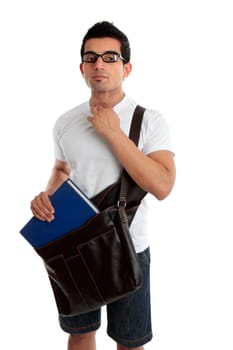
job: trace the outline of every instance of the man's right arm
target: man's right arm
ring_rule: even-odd
[[[70,167],[68,163],[62,161],[56,160],[55,164],[53,168],[51,176],[47,185],[46,190],[42,192],[34,198],[31,202],[31,209],[34,216],[39,219],[43,221],[52,221],[54,218],[54,209],[50,201],[50,197],[63,182],[69,177],[70,171]]]

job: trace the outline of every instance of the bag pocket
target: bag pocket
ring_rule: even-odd
[[[87,294],[83,290],[87,289],[92,296],[101,303],[101,299],[91,277],[88,272],[81,256],[78,254],[66,260],[63,255],[56,256],[46,261],[45,265],[53,290],[59,313],[66,315],[85,313],[94,309],[97,304],[93,305]],[[86,286],[80,289],[80,286]]]
[[[124,252],[124,248],[116,230],[115,227],[110,230],[89,241],[84,244],[77,246],[77,250],[82,259],[85,266],[94,283],[97,290],[103,301],[103,304],[106,304],[114,299],[116,300],[120,297],[122,297],[122,293],[126,294],[132,290],[132,282],[129,277],[129,272],[126,259]],[[87,293],[91,299],[91,294],[89,290],[84,291],[83,286],[79,285],[82,290],[83,295],[87,295]],[[95,303],[94,299],[92,300],[88,299],[88,303]]]

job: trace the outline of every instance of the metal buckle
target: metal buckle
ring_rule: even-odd
[[[124,200],[118,200],[117,205],[119,207],[124,207],[125,209],[126,205],[126,201]]]

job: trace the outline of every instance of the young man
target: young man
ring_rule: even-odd
[[[82,104],[61,116],[57,121],[54,128],[55,154],[55,164],[46,189],[33,199],[31,203],[32,212],[38,219],[50,221],[54,218],[55,213],[50,201],[50,196],[69,176],[90,198],[115,181],[119,178],[123,166],[137,184],[160,200],[164,199],[171,192],[175,179],[175,168],[167,124],[162,115],[152,110],[145,110],[138,147],[128,138],[129,129],[133,113],[137,103],[131,99],[125,96],[122,86],[123,81],[130,75],[132,67],[130,61],[130,47],[127,37],[110,22],[99,22],[89,29],[83,40],[81,51],[81,59],[80,70],[91,92],[90,100]],[[108,335],[116,341],[118,350],[131,349],[143,350],[143,345],[152,339],[150,307],[150,287],[149,270],[150,256],[148,239],[147,216],[147,198],[145,197],[140,205],[131,225],[130,230],[143,272],[143,286],[136,292],[129,296],[107,306],[108,326]],[[95,333],[100,325],[100,310],[82,315],[69,317],[59,316],[60,325],[62,329],[70,334],[68,342],[68,350],[96,350]]]

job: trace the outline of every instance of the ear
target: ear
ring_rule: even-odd
[[[123,78],[127,78],[131,72],[132,70],[132,64],[130,63],[126,63],[125,65],[124,63],[123,72]]]
[[[84,76],[83,63],[82,64],[81,62],[79,67],[82,75]]]

